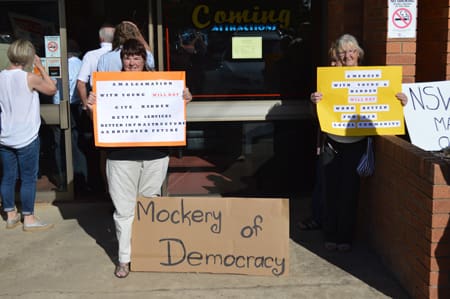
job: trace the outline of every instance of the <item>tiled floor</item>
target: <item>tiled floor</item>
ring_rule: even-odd
[[[231,194],[240,195],[256,194],[260,192],[257,187],[258,181],[258,177],[262,176],[261,171],[264,166],[273,156],[273,151],[271,143],[263,141],[252,145],[252,150],[244,155],[235,155],[204,153],[198,153],[184,154],[180,157],[172,156],[170,162],[169,168],[168,191],[169,195],[196,195],[223,196]]]

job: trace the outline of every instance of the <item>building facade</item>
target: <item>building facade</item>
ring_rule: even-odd
[[[72,199],[75,191],[68,96],[67,59],[67,40],[72,39],[78,42],[82,53],[98,47],[98,29],[104,23],[116,24],[123,20],[134,21],[152,46],[157,71],[185,71],[188,84],[195,100],[187,106],[187,147],[171,149],[171,161],[165,193],[170,196],[186,195],[241,196],[283,196],[292,197],[311,193],[314,181],[317,120],[308,99],[310,92],[315,90],[315,68],[328,64],[327,53],[332,41],[344,33],[350,33],[358,39],[365,51],[364,65],[402,65],[404,83],[441,81],[450,79],[450,0],[417,1],[415,37],[401,38],[388,38],[389,2],[415,2],[407,0],[288,0],[268,1],[162,0],[128,0],[125,5],[121,2],[101,0],[44,0],[10,1],[0,0],[0,68],[6,67],[5,50],[12,39],[19,37],[31,39],[37,48],[40,56],[45,58],[45,36],[58,36],[60,40],[60,54],[52,71],[62,84],[60,104],[53,104],[50,99],[42,99],[41,111],[45,125],[41,136],[47,136],[48,142],[42,154],[39,199]],[[363,203],[361,228],[370,230],[374,247],[411,296],[418,298],[443,298],[450,293],[449,223],[448,164],[431,164],[432,158],[406,142],[408,136],[379,138],[377,154],[384,159],[378,166],[378,177],[364,185],[363,194],[373,200]],[[393,164],[403,160],[410,168],[399,165],[396,171],[403,175],[417,172],[423,174],[424,184],[415,176],[408,179],[411,183],[389,193],[401,194],[383,201],[387,205],[402,197],[391,209],[380,207],[372,196],[384,189],[381,174],[388,176]],[[53,138],[45,128],[53,126],[61,129],[64,148],[59,157],[66,165],[59,170],[54,167]],[[392,211],[411,211],[412,219],[422,219],[418,226]],[[63,177],[63,188],[56,191],[54,177]],[[388,233],[393,225],[397,228],[396,234]],[[397,244],[394,250],[385,244]],[[419,192],[410,186],[419,186]],[[405,238],[399,243],[399,235]]]

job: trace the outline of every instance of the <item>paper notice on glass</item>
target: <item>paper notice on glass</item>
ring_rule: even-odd
[[[262,39],[261,35],[256,37],[232,37],[232,59],[262,59]]]
[[[94,72],[94,90],[97,101],[93,111],[95,146],[108,147],[162,146],[182,146],[186,144],[186,117],[185,102],[183,98],[183,91],[185,87],[185,72]]]

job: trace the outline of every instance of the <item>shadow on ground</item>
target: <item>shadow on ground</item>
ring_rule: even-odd
[[[80,201],[68,202],[55,202],[53,203],[59,210],[62,217],[66,220],[71,219],[75,219],[83,230],[96,241],[96,242],[105,252],[114,264],[117,260],[117,242],[114,224],[112,214],[113,216],[114,208],[111,202],[102,200],[100,203],[98,202],[87,201],[80,204]]]
[[[290,198],[290,238],[297,243],[332,264],[349,273],[385,295],[392,298],[410,298],[406,292],[400,285],[395,278],[383,265],[379,257],[362,241],[356,240],[351,252],[327,251],[323,245],[324,242],[321,230],[300,230],[298,225],[299,221],[310,217],[310,197],[304,197],[302,198]]]

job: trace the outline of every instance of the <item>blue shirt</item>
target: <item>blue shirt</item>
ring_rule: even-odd
[[[73,56],[68,59],[69,87],[69,94],[70,104],[80,103],[80,99],[76,88],[77,80],[78,75],[81,68],[82,62],[78,57]],[[61,95],[62,87],[62,80],[58,78],[57,81],[57,85],[58,91],[53,97],[53,104],[60,104]]]
[[[80,103],[80,99],[77,90],[76,86],[77,84],[77,78],[82,65],[82,61],[77,57],[73,56],[68,59],[69,83],[69,92],[70,104],[73,104]]]
[[[106,53],[101,56],[98,62],[97,66],[97,70],[103,72],[107,72],[122,71],[122,62],[120,56],[120,49],[117,49]],[[150,69],[154,69],[155,65],[154,64],[154,60],[153,56],[151,52],[147,51],[147,64]]]

